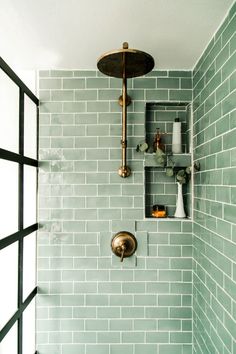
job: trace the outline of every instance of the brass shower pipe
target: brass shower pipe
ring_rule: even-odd
[[[119,99],[119,103],[122,107],[122,137],[121,141],[122,151],[122,161],[121,166],[118,171],[119,175],[124,178],[129,176],[131,174],[131,170],[127,165],[127,106],[130,104],[131,100],[129,96],[127,96],[127,78],[131,78],[139,76],[146,74],[153,69],[154,65],[154,59],[148,54],[144,52],[134,49],[128,49],[128,43],[124,41],[122,49],[113,51],[106,53],[99,58],[97,64],[99,70],[106,75],[118,78],[122,78],[122,95]]]

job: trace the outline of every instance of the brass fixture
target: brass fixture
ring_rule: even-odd
[[[146,74],[152,70],[154,66],[154,60],[151,55],[139,50],[135,49],[128,49],[128,43],[124,41],[122,49],[112,51],[104,54],[98,59],[97,66],[100,71],[104,74],[110,76],[118,78],[122,78],[122,96],[119,97],[119,103],[122,107],[122,137],[121,141],[122,151],[122,164],[118,171],[120,176],[124,178],[130,175],[131,171],[126,162],[127,136],[127,107],[131,102],[131,98],[127,94],[127,78],[131,78],[141,76]]]
[[[114,254],[121,258],[120,261],[123,262],[123,258],[129,257],[133,255],[137,248],[137,241],[134,235],[129,232],[125,231],[121,231],[116,234],[113,238],[111,242],[111,247]]]

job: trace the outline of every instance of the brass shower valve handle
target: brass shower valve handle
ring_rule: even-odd
[[[121,231],[116,234],[113,238],[111,242],[111,247],[113,252],[116,256],[120,257],[120,261],[123,262],[123,259],[127,257],[132,256],[135,251],[136,251],[137,245],[137,241],[134,235],[126,231]]]

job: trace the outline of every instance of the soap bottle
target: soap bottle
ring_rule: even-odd
[[[172,144],[172,152],[176,154],[178,154],[182,153],[181,133],[181,121],[180,123],[179,118],[175,118],[175,122],[173,124]]]

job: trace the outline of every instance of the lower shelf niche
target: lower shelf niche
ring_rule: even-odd
[[[164,168],[158,167],[145,167],[145,217],[150,218],[157,219],[152,217],[152,213],[153,205],[165,205],[167,213],[167,218],[173,218],[175,213],[177,194],[177,184],[174,176],[170,177],[166,176],[166,172]],[[187,182],[189,183],[183,185],[183,196],[185,212],[187,217],[191,217],[191,181]]]

